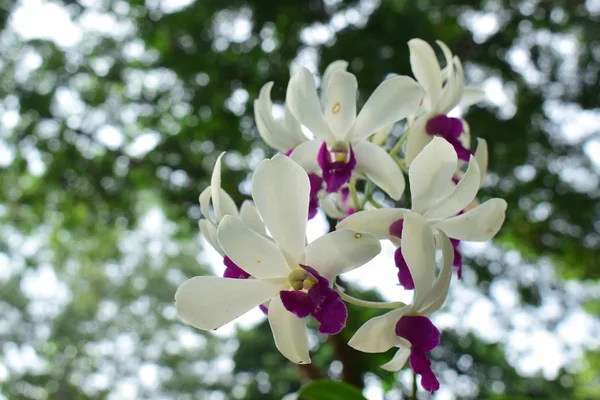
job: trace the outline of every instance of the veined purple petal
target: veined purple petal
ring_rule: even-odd
[[[430,135],[438,135],[444,138],[450,142],[452,140],[457,140],[460,136],[464,129],[461,119],[448,117],[445,115],[439,115],[430,119],[429,119],[426,125],[426,132]]]
[[[356,165],[356,159],[351,146],[349,146],[349,158],[347,162],[341,161],[332,161],[331,155],[324,141],[320,148],[317,159],[318,163],[322,170],[323,179],[326,183],[326,191],[329,193],[334,193],[341,189],[343,185],[349,181],[352,175],[352,172]]]
[[[463,124],[461,120],[457,118],[452,118],[445,115],[439,115],[432,118],[426,123],[426,132],[430,135],[437,135],[442,137],[448,141],[454,148],[459,159],[463,161],[468,162],[471,156],[474,152],[464,147],[459,138],[464,130]]]
[[[409,268],[402,254],[400,247],[395,250],[394,256],[395,264],[398,269],[398,275],[399,282],[404,288],[408,290],[412,290],[415,288],[413,279],[410,272]]]
[[[426,316],[403,316],[398,322],[395,329],[397,336],[407,339],[411,344],[413,348],[415,347],[420,348],[423,352],[427,352],[438,346],[440,342],[440,332]]]
[[[404,221],[404,219],[399,219],[391,224],[389,228],[389,234],[397,237],[400,238],[402,237],[402,233]]]
[[[224,278],[241,279],[246,279],[250,277],[250,275],[234,263],[229,257],[225,256],[223,262],[226,267],[223,276]]]
[[[415,374],[421,375],[421,386],[427,391],[432,393],[439,390],[439,382],[436,377],[431,368],[431,362],[420,348],[413,347],[409,359],[411,368]]]
[[[280,297],[283,304],[286,309],[292,313],[300,318],[304,318],[311,314],[314,307],[311,300],[309,296],[306,292],[293,290],[287,290],[283,291],[280,291]]]
[[[320,333],[332,335],[339,333],[345,325],[348,314],[347,309],[339,294],[334,290],[329,287],[329,281],[321,276],[315,269],[309,266],[300,264],[300,266],[312,275],[316,281],[307,292],[299,290],[280,291],[280,297],[285,308],[297,316],[303,318],[309,315],[313,316],[320,324],[319,329]]]
[[[319,205],[318,193],[322,186],[323,179],[317,175],[312,173],[308,175],[310,184],[310,196],[309,201],[308,220],[312,219],[317,213]]]

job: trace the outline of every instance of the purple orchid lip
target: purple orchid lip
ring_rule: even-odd
[[[323,179],[316,174],[312,173],[308,174],[310,185],[309,209],[308,214],[308,218],[309,220],[315,217],[318,211],[319,203],[318,193],[322,187]]]
[[[333,161],[329,150],[328,150],[326,142],[323,142],[319,150],[317,158],[318,163],[322,170],[323,179],[326,183],[326,191],[329,193],[334,193],[341,189],[343,185],[349,181],[356,164],[356,160],[351,145],[348,145],[348,154],[346,155],[347,161]]]
[[[425,130],[430,135],[439,135],[448,141],[454,148],[459,159],[463,161],[468,162],[471,156],[474,152],[464,147],[459,138],[464,129],[461,119],[449,117],[445,115],[439,115],[428,120]]]
[[[396,325],[395,329],[397,336],[404,338],[411,343],[410,365],[414,373],[421,375],[421,384],[425,390],[433,393],[439,389],[439,383],[431,367],[431,361],[425,354],[439,345],[440,341],[440,332],[426,316],[402,316]]]
[[[340,332],[345,325],[348,314],[347,309],[339,294],[334,290],[329,287],[329,281],[323,277],[313,268],[309,266],[300,264],[300,267],[306,270],[316,281],[307,291],[299,290],[288,290],[280,291],[280,298],[285,308],[300,318],[304,318],[310,315],[320,323],[319,328],[319,332],[323,334],[334,335]]]
[[[459,246],[461,241],[457,239],[453,239],[451,238],[450,240],[453,246],[454,252],[453,267],[457,269],[457,275],[458,279],[462,279],[462,254],[460,253]]]
[[[224,256],[223,262],[226,268],[223,275],[224,278],[239,279],[246,279],[250,277],[250,274],[249,274],[238,266],[227,256]]]
[[[397,237],[400,238],[402,237],[402,233],[404,221],[403,217],[402,219],[397,220],[390,225],[389,230],[389,234]]]
[[[398,274],[397,274],[399,282],[401,286],[408,290],[413,290],[415,287],[413,279],[408,266],[401,252],[401,248],[400,247],[395,250],[394,257],[395,264],[398,269]]]

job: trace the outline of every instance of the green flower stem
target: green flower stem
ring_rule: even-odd
[[[351,296],[345,293],[338,287],[338,292],[343,300],[348,303],[367,308],[390,309],[395,309],[406,306],[406,304],[402,302],[377,302],[361,300]]]
[[[360,211],[361,207],[356,188],[354,179],[351,179],[349,183],[349,188],[351,196],[354,206],[356,212]]]
[[[384,208],[384,206],[371,197],[370,199],[369,197],[369,202],[376,208]]]
[[[406,132],[398,141],[394,146],[389,152],[389,154],[393,157],[399,152],[402,146],[407,139],[408,135]]]

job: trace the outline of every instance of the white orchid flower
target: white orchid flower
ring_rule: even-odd
[[[394,199],[399,200],[403,193],[405,184],[402,171],[391,156],[380,147],[366,140],[369,136],[415,112],[422,97],[422,88],[412,79],[405,76],[397,76],[384,80],[376,89],[367,101],[357,117],[356,112],[357,80],[354,75],[346,71],[347,62],[338,61],[330,65],[325,72],[322,81],[321,100],[318,96],[313,75],[305,68],[300,66],[289,82],[286,99],[287,105],[296,119],[314,134],[316,139],[299,144],[289,156],[299,163],[309,172],[321,171],[327,192],[334,193],[350,180],[354,171],[365,175]]]
[[[305,238],[310,186],[307,174],[297,163],[282,155],[277,155],[271,159],[263,160],[257,168],[252,181],[253,198],[259,213],[273,239],[269,239],[253,231],[238,218],[228,215],[222,218],[217,231],[218,242],[226,255],[250,275],[252,279],[233,279],[204,276],[189,279],[179,287],[175,296],[178,315],[186,322],[199,329],[208,330],[216,329],[233,320],[260,304],[270,300],[268,318],[277,347],[284,356],[296,363],[310,363],[307,332],[304,317],[311,315],[320,323],[319,332],[327,334],[337,334],[343,327],[347,317],[347,310],[338,293],[330,288],[337,275],[354,269],[369,261],[380,252],[380,241],[373,235],[345,229],[330,233],[306,245]]]
[[[436,42],[443,51],[447,65],[442,71],[433,48],[426,42],[420,39],[413,39],[408,42],[410,53],[410,60],[413,73],[425,91],[425,98],[415,117],[411,119],[407,132],[406,157],[407,166],[431,140],[434,135],[442,136],[454,146],[461,160],[467,161],[472,152],[461,136],[465,130],[466,122],[460,119],[449,117],[445,115],[458,105],[465,107],[475,103],[482,99],[484,95],[483,91],[465,86],[463,69],[459,58],[453,55],[447,46],[441,41]]]
[[[440,333],[427,317],[442,306],[447,296],[452,270],[453,248],[447,236],[441,231],[434,241],[434,235],[427,221],[419,214],[410,212],[404,216],[404,233],[402,237],[402,251],[414,280],[415,290],[412,304],[396,309],[366,322],[354,335],[349,342],[350,346],[360,351],[368,353],[382,353],[393,347],[400,348],[392,359],[381,367],[387,370],[396,371],[401,369],[409,358],[413,372],[422,375],[421,385],[431,393],[440,387],[431,369],[429,360],[425,354],[437,346],[440,340]],[[436,243],[442,250],[442,267],[436,279],[435,249]]]
[[[467,211],[462,213],[474,199],[482,183],[482,177],[476,160],[472,155],[467,171],[457,185],[452,181],[458,162],[457,155],[452,145],[440,137],[435,137],[415,159],[409,169],[409,179],[411,191],[411,210],[400,208],[393,209],[385,208],[358,212],[349,216],[338,224],[336,228],[349,229],[371,233],[382,239],[388,239],[398,246],[403,233],[403,217],[409,212],[417,212],[423,216],[432,229],[443,232],[451,239],[480,242],[490,240],[499,230],[504,222],[507,203],[504,199],[493,198]],[[410,290],[412,285],[406,264],[402,258],[402,254],[398,249],[395,258],[401,284]]]

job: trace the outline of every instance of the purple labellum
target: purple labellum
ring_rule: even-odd
[[[324,141],[320,148],[317,159],[319,165],[322,169],[322,173],[323,179],[326,183],[326,191],[329,193],[334,193],[341,189],[343,185],[349,181],[352,175],[352,172],[356,165],[356,159],[350,145],[349,150],[349,159],[347,161],[333,161],[330,153],[325,142]]]
[[[399,219],[391,224],[389,228],[389,231],[390,235],[397,236],[395,237],[401,238],[402,236],[403,225],[404,221],[403,219]]]
[[[284,155],[289,157],[292,153],[294,151],[295,147],[294,147],[290,149],[284,153]]]
[[[456,239],[450,239],[451,242],[453,246],[454,252],[453,267],[457,269],[457,275],[458,279],[462,279],[462,255],[459,250],[460,240]]]
[[[259,304],[259,309],[266,315],[268,315],[268,308],[262,304],[260,306]]]
[[[241,279],[246,279],[250,277],[250,275],[234,263],[229,257],[225,256],[223,262],[226,267],[223,276],[224,278]]]
[[[410,365],[414,373],[422,376],[421,380],[421,384],[424,389],[433,393],[439,389],[439,383],[431,368],[431,362],[425,354],[440,344],[440,332],[427,317],[421,316],[404,316],[397,322],[395,330],[397,335],[406,339],[411,343]]]
[[[431,362],[428,358],[423,351],[418,348],[413,348],[410,355],[409,360],[411,368],[415,374],[421,375],[421,386],[428,392],[432,393],[438,390],[440,386],[439,382],[436,377],[431,368]]]
[[[319,205],[318,193],[322,186],[323,180],[322,178],[315,174],[312,173],[308,175],[310,184],[310,192],[309,203],[308,218],[309,220],[313,218],[317,213]]]
[[[448,141],[454,148],[459,159],[463,161],[468,162],[473,152],[463,146],[459,139],[464,130],[462,121],[457,118],[452,118],[445,115],[439,115],[432,118],[426,123],[426,132],[430,135],[437,135],[442,137]]]
[[[341,202],[344,206],[348,201],[349,197],[349,192],[350,192],[348,187],[345,187],[340,190],[340,196]]]
[[[394,254],[395,265],[398,269],[398,273],[397,275],[401,286],[408,290],[413,290],[415,286],[414,287],[414,282],[412,277],[408,266],[401,252],[401,248],[397,248]]]
[[[300,318],[304,318],[310,315],[320,323],[319,332],[323,334],[334,335],[340,332],[343,328],[346,322],[348,314],[347,309],[340,296],[337,292],[329,287],[329,281],[321,276],[317,271],[308,266],[300,264],[302,268],[309,272],[316,281],[307,292],[299,290],[288,290],[280,292],[280,298],[285,308]]]

